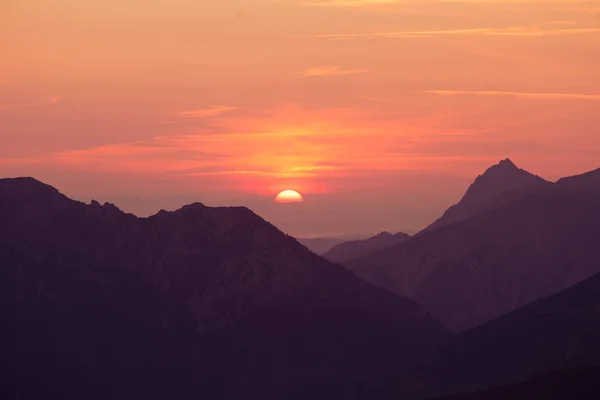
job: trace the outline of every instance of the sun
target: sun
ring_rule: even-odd
[[[303,198],[299,192],[292,190],[284,190],[279,193],[276,197],[276,201],[282,203],[287,203],[302,202]]]

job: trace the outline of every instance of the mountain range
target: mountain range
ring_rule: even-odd
[[[455,331],[469,329],[498,317],[536,299],[558,292],[600,271],[600,248],[596,245],[600,234],[600,170],[574,177],[564,178],[553,184],[545,183],[514,167],[512,163],[504,162],[488,170],[470,189],[469,202],[454,208],[466,210],[466,204],[480,204],[475,193],[491,193],[486,188],[508,180],[510,176],[523,177],[531,182],[530,186],[519,186],[518,191],[499,192],[497,205],[485,212],[473,212],[469,218],[434,229],[427,230],[402,243],[345,263],[351,269],[368,281],[396,293],[413,299],[421,304],[446,326]],[[509,188],[517,185],[504,184]]]
[[[217,399],[455,399],[597,398],[600,393],[600,299],[600,170],[550,183],[519,169],[506,159],[477,178],[461,202],[431,227],[414,236],[387,233],[337,246],[324,256],[343,262],[346,267],[320,256],[244,207],[208,207],[197,203],[142,219],[123,212],[115,205],[74,201],[33,178],[0,179],[0,394],[1,398],[122,399],[206,398]]]
[[[196,203],[174,212],[161,212],[146,219],[123,213],[115,205],[94,203],[87,205],[67,198],[55,189],[30,178],[0,180],[0,270],[2,379],[0,386],[27,399],[51,395],[60,398],[196,398],[200,393],[211,398],[280,398],[302,393],[329,395],[357,387],[367,387],[370,380],[394,374],[398,367],[407,364],[446,341],[452,335],[419,305],[359,280],[353,273],[318,256],[244,207],[212,208]]]

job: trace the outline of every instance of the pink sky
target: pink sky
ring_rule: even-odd
[[[508,156],[521,167],[551,180],[600,167],[600,50],[600,5],[599,1],[539,0],[337,0],[325,1],[287,0],[3,0],[0,9],[0,176],[33,176],[80,200],[112,201],[125,210],[143,215],[197,201],[210,205],[246,205],[288,233],[299,235],[320,235],[388,230],[413,232],[427,225],[461,197],[469,183],[487,167]],[[303,204],[277,204],[273,198],[283,189],[295,189],[306,197]]]

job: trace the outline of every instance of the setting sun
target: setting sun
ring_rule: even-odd
[[[284,190],[277,195],[276,200],[278,202],[283,203],[302,202],[303,198],[299,192],[292,190]]]

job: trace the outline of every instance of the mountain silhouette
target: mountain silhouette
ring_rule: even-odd
[[[421,232],[426,232],[456,223],[482,214],[517,198],[522,197],[550,183],[544,179],[519,168],[509,159],[505,159],[487,170],[472,183],[459,203],[449,208],[442,217],[426,228]]]
[[[441,396],[453,393],[465,393],[527,381],[548,373],[569,377],[569,370],[595,368],[595,376],[599,378],[600,356],[600,275],[596,275],[560,293],[533,302],[484,325],[462,333],[421,362],[401,381],[405,388],[415,384],[420,385],[418,398]],[[548,378],[532,383],[541,390]],[[595,392],[600,393],[600,384],[597,380]],[[488,398],[483,396],[474,398]]]
[[[0,313],[3,320],[0,336],[2,354],[0,388],[27,398],[53,397],[66,399],[185,398],[283,398],[298,393],[343,395],[345,389],[355,394],[372,380],[393,374],[400,367],[448,339],[452,335],[415,303],[368,284],[344,268],[320,258],[245,207],[212,208],[196,203],[173,212],[162,211],[147,219],[124,213],[111,204],[86,204],[70,200],[55,189],[30,178],[0,179]]]
[[[343,262],[358,258],[402,242],[411,237],[404,233],[397,233],[393,234],[388,232],[382,232],[377,235],[363,240],[355,240],[342,243],[335,246],[330,250],[322,254],[323,257],[334,262]]]
[[[591,276],[600,271],[600,249],[597,245],[597,239],[600,235],[600,170],[576,177],[562,179],[555,184],[543,185],[536,191],[524,197],[520,197],[479,216],[418,235],[403,243],[345,264],[368,281],[418,301],[439,320],[452,330],[459,331],[471,328],[491,320],[534,300],[560,291]]]

